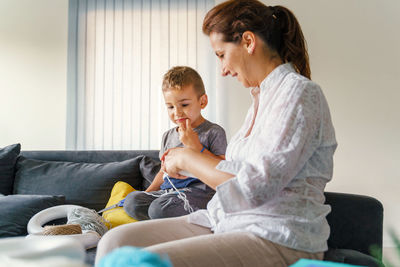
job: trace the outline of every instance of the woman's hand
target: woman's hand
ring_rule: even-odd
[[[179,179],[184,179],[188,176],[184,176],[178,173],[183,169],[179,166],[181,166],[181,161],[185,151],[183,150],[186,148],[171,148],[173,149],[168,149],[163,155],[161,158],[162,163],[161,170],[165,172],[171,177]]]
[[[193,129],[191,126],[190,120],[186,119],[184,123],[180,123],[178,129],[179,137],[180,141],[184,144],[184,146],[192,149],[196,151],[200,151],[201,150],[203,146],[200,142],[198,135]]]
[[[211,157],[200,152],[189,148],[183,147],[185,148],[175,148],[169,149],[165,152],[161,158],[163,162],[162,170],[172,177],[179,179],[183,179],[188,177],[179,174],[180,170],[184,170],[192,174],[192,176],[197,178],[209,186],[214,189],[220,184],[234,177],[233,174],[217,170],[216,167],[222,159],[215,157]]]

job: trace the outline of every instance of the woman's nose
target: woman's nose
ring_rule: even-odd
[[[222,69],[222,74],[221,72],[222,76],[226,76],[230,73],[228,69],[224,67]]]

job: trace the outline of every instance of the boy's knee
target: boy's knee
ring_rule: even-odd
[[[147,215],[147,208],[148,204],[146,204],[146,194],[140,191],[134,191],[132,192],[126,196],[125,201],[123,207],[126,213],[131,217],[137,220],[145,220],[149,219]]]
[[[148,214],[151,219],[155,219],[166,218],[175,217],[187,214],[184,210],[182,212],[182,204],[180,200],[174,197],[171,197],[167,198],[160,198],[153,201],[149,207],[148,212]]]

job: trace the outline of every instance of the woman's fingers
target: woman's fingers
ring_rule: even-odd
[[[167,150],[162,156],[163,162],[162,170],[168,174],[171,177],[182,179],[186,178],[187,177],[178,173],[182,170],[178,167],[178,156],[181,151],[179,150],[183,149],[178,147],[179,148],[172,148]]]
[[[185,179],[189,177],[185,176],[184,176],[178,173],[175,173],[169,176],[177,179]]]
[[[167,172],[166,168],[164,164],[161,165],[161,170],[166,173]]]
[[[171,149],[167,149],[163,154],[161,157],[161,161],[164,162],[165,158],[166,155],[169,154],[169,153]]]

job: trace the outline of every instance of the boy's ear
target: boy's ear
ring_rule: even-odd
[[[203,94],[200,98],[200,105],[203,110],[207,105],[208,103],[208,98],[206,94]]]

